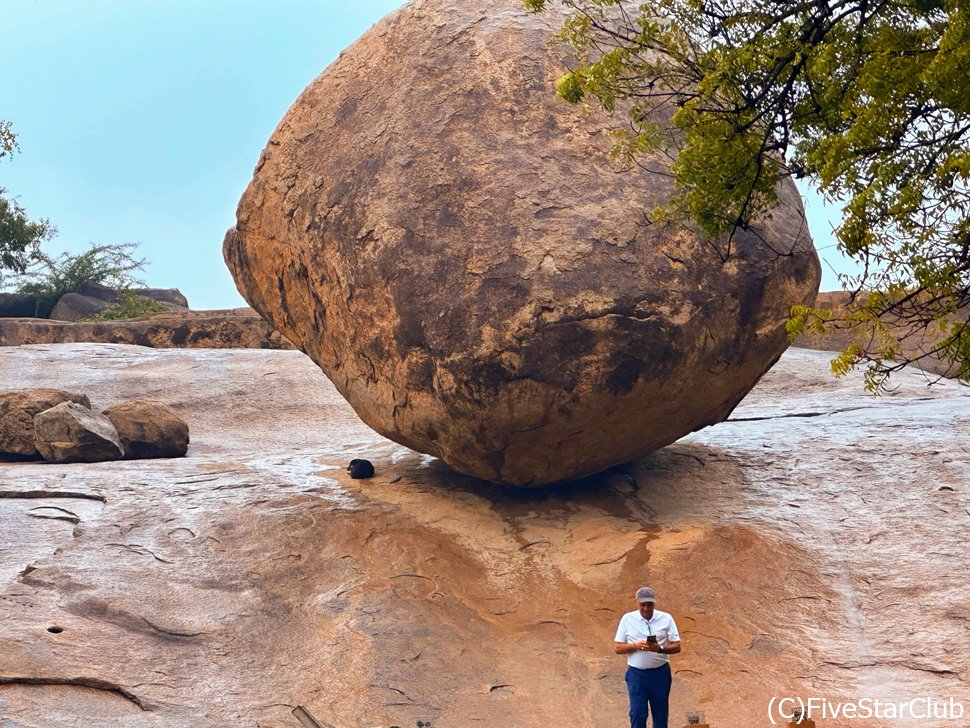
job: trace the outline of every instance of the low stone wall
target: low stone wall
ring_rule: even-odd
[[[33,318],[0,318],[0,346],[17,346],[29,344],[79,343],[85,342],[127,344],[158,348],[215,348],[292,349],[296,348],[250,308],[166,313],[128,320],[73,323]]]

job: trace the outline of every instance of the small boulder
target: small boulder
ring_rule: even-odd
[[[74,402],[63,402],[34,416],[34,442],[37,450],[47,461],[59,463],[96,462],[123,459],[124,451],[116,429],[108,418]]]
[[[153,299],[170,310],[181,310],[190,308],[186,297],[176,288],[163,289],[157,288],[140,288],[133,291],[135,294]]]
[[[69,292],[60,297],[50,313],[50,319],[61,321],[79,321],[96,315],[114,304],[102,299],[80,294],[75,292]]]
[[[90,401],[86,395],[57,389],[42,388],[11,390],[0,392],[0,458],[9,459],[27,459],[40,457],[34,442],[34,416],[64,402],[73,402],[86,408],[90,408]]]
[[[166,458],[181,457],[186,454],[189,442],[189,429],[184,420],[168,405],[161,402],[149,400],[131,400],[114,405],[103,412],[117,430],[127,459]]]

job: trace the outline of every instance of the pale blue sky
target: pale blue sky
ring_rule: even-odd
[[[0,0],[0,68],[4,68],[0,118],[12,121],[23,151],[0,165],[0,183],[35,217],[47,217],[59,228],[59,236],[45,247],[52,252],[84,250],[91,243],[140,242],[138,254],[151,261],[143,277],[152,286],[181,288],[195,309],[244,305],[220,256],[224,231],[235,222],[235,206],[272,131],[302,89],[368,27],[401,4],[400,0],[23,0]],[[827,223],[813,213],[813,233],[823,258],[835,259]],[[838,286],[827,265],[823,291]]]

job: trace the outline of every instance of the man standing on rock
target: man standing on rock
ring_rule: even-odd
[[[630,728],[645,728],[649,712],[653,711],[653,728],[668,728],[668,702],[672,679],[668,655],[680,653],[681,649],[679,632],[671,614],[655,609],[656,594],[651,587],[642,587],[635,594],[638,610],[624,614],[620,621],[615,638],[615,654],[626,654],[628,667],[625,677],[630,701]]]

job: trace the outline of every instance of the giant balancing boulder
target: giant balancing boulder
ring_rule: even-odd
[[[463,473],[510,485],[536,485],[583,476],[656,450],[699,428],[722,421],[788,346],[784,323],[792,304],[812,302],[821,272],[795,188],[787,182],[780,187],[780,205],[759,229],[738,235],[729,259],[687,225],[649,224],[645,217],[673,191],[655,159],[641,171],[618,171],[607,155],[612,142],[606,130],[623,122],[557,101],[552,91],[569,58],[549,41],[558,19],[525,13],[520,0],[417,0],[376,24],[308,87],[285,116],[264,151],[224,244],[224,254],[244,298],[319,365],[368,426],[401,444],[437,456]]]

